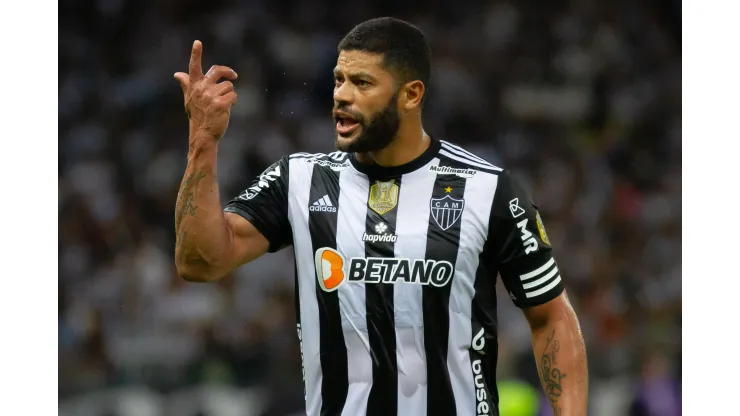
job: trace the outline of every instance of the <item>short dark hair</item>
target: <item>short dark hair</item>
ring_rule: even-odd
[[[381,17],[365,21],[354,27],[338,44],[338,52],[355,50],[383,55],[383,65],[394,72],[401,84],[420,79],[428,89],[431,76],[431,51],[426,38],[421,30],[412,24],[397,18],[389,17]]]

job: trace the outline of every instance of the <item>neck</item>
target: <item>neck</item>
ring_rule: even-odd
[[[381,150],[361,153],[355,153],[356,159],[363,164],[374,165],[385,167],[399,166],[407,163],[417,158],[425,152],[431,143],[430,138],[424,131],[420,123],[409,123],[409,125],[400,127],[396,137],[391,144]]]

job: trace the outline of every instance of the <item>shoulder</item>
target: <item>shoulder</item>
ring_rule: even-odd
[[[440,166],[447,164],[451,164],[458,168],[465,168],[490,174],[499,175],[505,170],[501,167],[496,165],[486,158],[474,153],[463,147],[445,140],[440,140],[440,149],[438,153],[440,160]]]
[[[534,219],[537,214],[538,208],[530,191],[524,185],[509,169],[501,171],[498,177],[491,215],[495,217],[499,217],[508,221],[520,221],[526,218]]]
[[[533,212],[537,209],[530,194],[523,185],[510,170],[486,157],[475,153],[463,147],[445,140],[440,140],[440,166],[449,164],[457,168],[462,168],[481,173],[487,178],[486,180],[494,190],[494,199],[492,215],[508,217],[521,215],[524,211]]]

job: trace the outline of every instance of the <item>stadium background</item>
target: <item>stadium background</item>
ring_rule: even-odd
[[[592,415],[680,415],[681,349],[681,39],[680,2],[627,0],[411,2],[216,0],[205,2],[190,0],[62,0],[59,5],[59,236],[59,386],[61,415],[200,415],[285,416],[299,414],[303,406],[300,361],[294,321],[292,252],[288,249],[251,263],[215,285],[188,284],[177,277],[173,263],[175,198],[186,162],[187,128],[180,89],[172,74],[186,69],[193,39],[204,41],[204,66],[227,64],[240,74],[230,128],[219,148],[219,178],[223,198],[233,197],[261,170],[284,154],[298,151],[323,152],[332,151],[331,92],[337,41],[357,22],[383,14],[406,18],[423,28],[433,46],[434,74],[424,118],[426,130],[508,167],[527,185],[539,205],[588,344]],[[499,310],[501,331],[500,383],[521,382],[520,394],[503,394],[504,416],[532,415],[524,410],[532,392],[539,392],[526,322],[501,289]],[[520,411],[506,407],[519,400]]]

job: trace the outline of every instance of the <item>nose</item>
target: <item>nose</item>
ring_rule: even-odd
[[[354,90],[352,87],[351,83],[346,82],[342,82],[341,84],[335,86],[334,91],[333,97],[335,102],[337,106],[341,107],[344,105],[351,104],[354,100]]]

